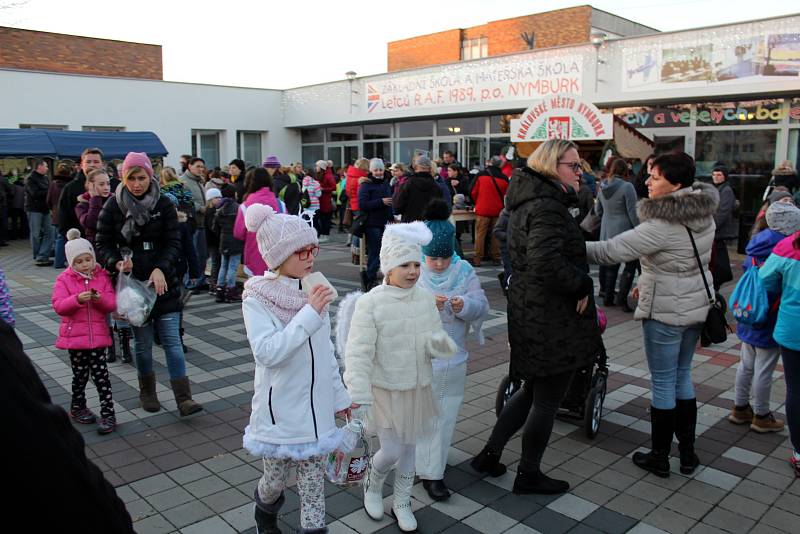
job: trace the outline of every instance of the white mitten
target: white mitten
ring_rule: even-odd
[[[431,336],[426,344],[426,349],[429,355],[433,358],[445,358],[450,357],[455,354],[457,347],[450,337],[443,330],[435,333]]]

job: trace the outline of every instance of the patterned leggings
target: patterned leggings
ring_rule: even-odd
[[[76,411],[86,408],[85,390],[90,374],[94,382],[98,392],[101,408],[101,417],[106,418],[115,416],[111,387],[106,361],[105,348],[82,350],[69,350],[73,374],[71,408]]]
[[[297,461],[287,459],[269,458],[263,458],[264,473],[258,484],[258,497],[264,504],[272,504],[279,499],[286,485],[286,480],[291,467],[296,466],[297,472],[297,488],[300,498],[300,525],[302,529],[316,529],[325,527],[325,506],[324,483],[325,456],[314,456],[305,460]]]

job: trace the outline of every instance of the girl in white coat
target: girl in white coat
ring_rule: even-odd
[[[450,493],[444,482],[444,473],[451,441],[464,395],[468,353],[466,349],[466,338],[472,328],[477,334],[479,342],[483,343],[481,325],[489,309],[489,303],[471,264],[458,256],[455,251],[455,227],[448,221],[449,209],[443,200],[433,200],[426,210],[426,224],[432,233],[432,241],[421,248],[425,259],[421,269],[419,286],[433,293],[445,331],[457,345],[456,355],[449,359],[433,358],[433,392],[439,411],[432,430],[416,444],[416,471],[430,497],[437,501],[449,498]]]
[[[333,296],[331,290],[319,284],[306,293],[301,290],[299,280],[311,272],[318,249],[316,231],[299,217],[277,213],[269,206],[254,203],[248,208],[245,221],[248,230],[256,234],[259,251],[272,270],[246,281],[242,305],[248,340],[256,361],[254,391],[250,424],[246,427],[243,444],[251,454],[263,457],[264,473],[255,491],[255,517],[259,533],[278,534],[277,514],[284,501],[283,493],[290,467],[297,467],[297,489],[300,496],[300,532],[325,533],[324,470],[326,455],[340,445],[341,435],[335,424],[335,415],[350,408],[350,399],[342,384],[332,346],[328,308]]]
[[[365,407],[367,429],[379,436],[380,447],[372,460],[364,502],[367,514],[377,521],[383,518],[382,485],[390,470],[396,466],[392,511],[402,531],[416,531],[417,523],[411,509],[410,495],[415,475],[415,443],[431,427],[437,412],[432,392],[432,359],[451,357],[456,351],[455,344],[443,329],[434,295],[416,285],[420,273],[421,245],[431,241],[431,231],[421,222],[387,225],[383,238],[380,253],[381,271],[385,274],[384,283],[359,298],[356,302],[346,346],[344,379],[353,401],[353,408]]]

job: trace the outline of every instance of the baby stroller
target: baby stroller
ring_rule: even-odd
[[[585,434],[591,440],[597,435],[602,417],[604,399],[606,394],[608,373],[606,350],[601,341],[601,348],[595,360],[591,365],[577,370],[574,375],[565,397],[559,409],[558,417],[582,421]],[[495,411],[498,418],[506,402],[522,387],[522,381],[506,375],[502,380],[497,391],[495,405]],[[598,321],[602,334],[606,326],[606,318],[604,312],[598,308]]]

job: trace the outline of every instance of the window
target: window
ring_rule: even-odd
[[[390,147],[391,143],[387,140],[382,142],[365,142],[363,145],[363,156],[368,159],[375,158],[380,158],[386,161],[390,161]]]
[[[313,145],[311,146],[306,146],[302,147],[301,158],[304,168],[309,169],[314,169],[317,161],[324,159],[323,156],[324,145]]]
[[[364,139],[387,139],[391,137],[391,124],[369,124],[364,126]]]
[[[192,154],[204,159],[207,168],[210,169],[220,166],[220,154],[219,149],[220,143],[218,131],[198,130],[192,130]]]
[[[479,37],[481,38],[465,39],[462,40],[461,58],[463,60],[477,59],[485,57],[488,57],[488,37]]]
[[[239,131],[237,134],[237,156],[244,161],[246,166],[259,165],[262,161],[262,153],[261,149],[262,141],[262,132],[253,132]]]
[[[20,124],[19,127],[21,129],[31,129],[33,128],[37,129],[58,130],[68,130],[68,127],[65,125],[56,125],[34,124]]]
[[[81,131],[92,132],[121,132],[125,131],[125,127],[107,126],[83,126]]]
[[[441,119],[437,121],[437,136],[484,134],[486,133],[486,117],[476,117]]]
[[[412,121],[397,123],[396,126],[396,137],[421,137],[432,136],[433,130],[433,121],[427,120],[423,120],[421,121]]]
[[[328,142],[347,141],[355,141],[359,139],[361,126],[340,126],[338,127],[332,127],[327,129]]]
[[[301,129],[301,137],[302,143],[307,143],[324,142],[324,129],[320,128],[316,128],[314,129]]]
[[[521,115],[520,113],[513,114],[495,115],[490,117],[490,134],[510,134],[510,121],[514,119],[519,119]]]
[[[394,160],[397,162],[402,162],[406,164],[410,164],[415,156],[422,154],[430,157],[432,149],[432,140],[414,140],[410,141],[400,141],[396,143],[396,147]]]

